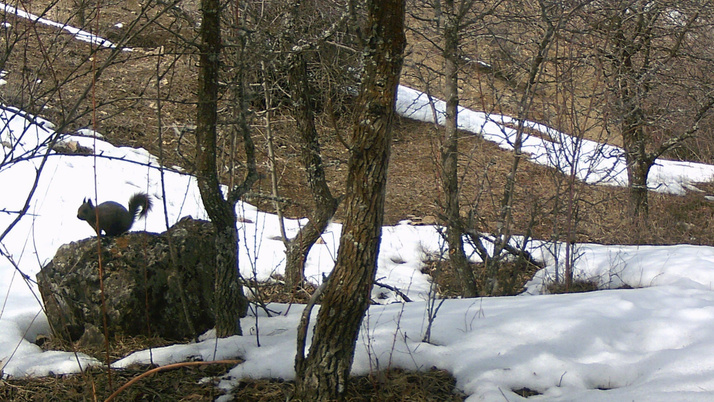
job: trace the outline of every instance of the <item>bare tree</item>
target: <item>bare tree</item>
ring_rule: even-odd
[[[357,85],[355,72],[359,70],[358,52],[355,48],[356,35],[353,31],[355,7],[350,7],[350,1],[333,2],[324,0],[296,0],[287,2],[257,2],[247,5],[244,14],[250,22],[252,60],[261,60],[254,65],[266,66],[260,74],[250,73],[252,77],[261,76],[265,107],[269,115],[282,114],[281,125],[287,129],[289,141],[298,151],[305,174],[309,197],[305,200],[291,200],[293,206],[305,209],[301,212],[310,219],[293,238],[288,238],[283,229],[282,235],[286,250],[285,281],[289,290],[303,282],[305,261],[312,246],[319,238],[335,212],[339,201],[332,193],[328,183],[320,137],[320,117],[327,115],[329,121],[334,109],[339,109],[353,101],[354,95],[346,95]],[[274,171],[271,175],[274,201],[278,199],[277,176]],[[338,129],[333,136],[341,138]]]
[[[306,171],[308,186],[313,197],[314,209],[310,216],[309,221],[288,244],[286,252],[286,263],[285,274],[287,287],[291,289],[300,284],[304,278],[304,268],[308,253],[312,246],[322,234],[330,220],[336,212],[339,202],[332,194],[327,182],[323,165],[319,142],[314,120],[314,113],[311,105],[312,101],[309,96],[309,82],[308,73],[305,61],[301,54],[295,54],[291,57],[289,69],[289,79],[291,84],[293,104],[293,113],[301,140],[302,158]]]
[[[129,58],[122,48],[142,31],[139,20],[153,22],[167,10],[155,5],[140,8],[134,21],[127,21],[130,28],[112,44],[95,37],[93,41],[87,43],[57,28],[43,25],[43,20],[31,23],[24,23],[27,18],[46,18],[56,13],[59,3],[54,1],[29,9],[35,17],[9,6],[5,10],[1,20],[5,28],[2,33],[0,67],[8,81],[0,87],[0,99],[8,119],[23,118],[44,126],[38,115],[48,118],[56,124],[48,128],[45,139],[38,136],[45,131],[33,132],[29,126],[22,132],[10,132],[9,138],[4,138],[0,161],[0,170],[9,168],[13,164],[37,160],[33,183],[21,206],[12,206],[12,211],[3,209],[4,213],[10,214],[15,217],[6,227],[0,228],[0,244],[31,207],[44,166],[50,157],[58,154],[76,152],[76,148],[65,143],[63,138],[69,130],[90,125],[97,125],[136,104],[136,98],[116,96],[112,99],[105,99],[98,93],[105,75],[114,73]],[[77,15],[77,11],[70,10],[70,15],[64,18],[71,19]],[[9,128],[7,122],[2,125],[2,131]],[[151,16],[148,11],[151,7],[155,7]],[[32,148],[27,148],[26,144],[34,144]],[[94,22],[95,16],[86,23]],[[8,259],[12,256],[3,253]]]
[[[453,0],[445,0],[442,4],[441,11],[444,17],[443,40],[444,75],[444,94],[446,98],[444,142],[441,149],[443,183],[445,200],[446,236],[449,247],[449,260],[452,266],[459,276],[464,297],[475,297],[478,293],[476,281],[469,261],[464,250],[464,223],[461,217],[458,165],[459,151],[458,143],[459,139],[458,122],[459,91],[458,78],[460,61],[459,48],[462,25],[473,5],[474,1],[461,1],[456,4]]]
[[[404,33],[405,2],[401,0],[367,1],[367,22],[364,49],[364,69],[356,107],[357,113],[353,124],[345,201],[347,210],[335,268],[327,281],[309,353],[305,358],[303,338],[299,338],[296,360],[296,395],[297,399],[331,400],[340,398],[344,392],[352,363],[359,329],[370,300],[370,295],[376,272],[376,265],[383,219],[387,169],[391,143],[391,128],[406,39]],[[298,331],[306,331],[305,326]]]
[[[591,192],[583,191],[585,185],[582,181],[593,183],[611,178],[614,173],[611,169],[599,167],[606,157],[604,149],[612,139],[608,136],[598,112],[603,100],[602,93],[602,80],[598,78],[598,71],[592,67],[593,56],[582,49],[581,37],[583,20],[588,18],[587,13],[580,13],[573,16],[561,33],[555,44],[549,70],[549,79],[553,96],[545,101],[544,107],[552,111],[541,122],[551,128],[541,133],[557,145],[547,151],[548,163],[556,168],[549,173],[554,192],[544,203],[549,210],[551,226],[550,238],[552,242],[545,247],[554,258],[555,266],[554,284],[563,285],[566,292],[572,290],[575,263],[580,256],[578,249],[578,239],[581,224],[590,218],[582,212],[585,206],[604,202],[593,198]],[[583,80],[586,75],[595,75],[593,80]]]
[[[522,80],[517,87],[519,92],[515,106],[515,125],[510,144],[513,148],[513,158],[505,182],[500,200],[495,232],[492,237],[483,235],[474,231],[468,232],[471,242],[484,263],[484,275],[481,293],[490,295],[501,294],[503,284],[499,282],[499,270],[504,259],[510,254],[527,263],[536,263],[525,250],[530,237],[530,229],[526,230],[524,238],[517,246],[513,246],[513,211],[516,198],[516,181],[520,164],[524,157],[523,145],[527,135],[527,120],[532,113],[539,86],[543,85],[546,68],[551,59],[550,54],[556,36],[568,22],[572,16],[582,8],[584,3],[562,4],[540,1],[535,5],[532,20],[525,23],[533,29],[531,55],[524,64],[522,71]],[[507,21],[521,21],[507,10],[505,15],[510,15]],[[507,7],[512,7],[512,4],[503,4]],[[533,225],[533,217],[528,227]]]
[[[221,52],[220,5],[219,0],[201,0],[202,20],[200,31],[199,88],[198,93],[196,139],[197,144],[196,167],[199,188],[204,205],[215,228],[216,266],[214,313],[216,317],[216,336],[223,337],[242,333],[239,318],[247,314],[247,302],[238,279],[239,275],[237,252],[237,235],[235,206],[238,201],[250,188],[257,178],[255,163],[255,153],[249,130],[244,117],[244,108],[239,108],[239,129],[242,133],[247,159],[248,171],[244,181],[230,190],[226,199],[223,194],[217,173],[216,158],[219,80]],[[241,93],[241,74],[238,73],[238,92]]]
[[[709,118],[714,104],[714,93],[711,79],[700,73],[702,63],[710,65],[712,59],[703,40],[709,40],[713,21],[710,3],[630,0],[596,3],[591,11],[592,33],[598,37],[599,64],[608,90],[608,127],[620,133],[626,158],[630,197],[629,214],[638,227],[647,222],[648,213],[648,195],[647,178],[655,160],[669,150],[698,133],[702,121]]]
[[[296,124],[300,143],[302,162],[306,172],[307,183],[313,198],[313,208],[309,216],[309,221],[294,238],[287,242],[285,276],[287,289],[293,289],[303,281],[305,262],[310,249],[322,234],[335,213],[340,201],[334,197],[328,185],[322,159],[321,149],[316,126],[314,106],[316,98],[306,59],[306,53],[312,50],[331,36],[342,21],[338,20],[332,25],[322,31],[319,38],[293,38],[294,31],[305,31],[298,28],[299,15],[303,14],[304,2],[296,1],[287,13],[283,38],[289,48],[286,63],[291,102],[291,112]],[[343,20],[349,14],[343,13],[341,17]]]
[[[502,1],[485,2],[442,0],[415,1],[411,14],[414,25],[410,30],[421,39],[417,44],[428,43],[434,48],[429,50],[441,56],[442,70],[437,70],[437,64],[429,57],[418,62],[416,66],[420,82],[430,94],[441,92],[445,100],[445,107],[443,111],[444,131],[437,136],[437,143],[439,150],[439,173],[443,194],[442,208],[444,212],[441,216],[445,226],[445,239],[448,244],[449,264],[459,277],[462,293],[466,297],[475,297],[478,293],[477,279],[464,247],[464,236],[470,225],[464,217],[461,202],[461,183],[466,172],[458,167],[465,157],[459,146],[460,138],[458,113],[460,100],[460,88],[464,81],[460,75],[468,61],[479,57],[479,54],[467,56],[468,52],[463,49],[465,42],[477,40],[485,34],[481,31],[486,23],[485,18],[496,10]],[[441,112],[432,105],[435,121]],[[441,82],[441,85],[436,85],[431,81]]]
[[[503,260],[512,255],[531,263],[533,259],[523,251],[525,241],[519,247],[512,244],[514,229],[513,209],[518,196],[516,183],[523,154],[522,145],[527,133],[527,122],[535,113],[534,108],[535,100],[541,95],[538,87],[542,84],[550,50],[557,31],[563,26],[573,8],[562,8],[549,2],[525,3],[516,6],[513,2],[424,1],[433,11],[433,16],[426,17],[416,9],[414,19],[428,26],[430,21],[435,34],[428,34],[421,30],[413,33],[435,48],[443,59],[443,76],[427,56],[419,67],[428,91],[435,89],[431,80],[442,78],[441,90],[445,99],[443,140],[439,142],[441,159],[440,168],[444,200],[442,205],[451,265],[459,276],[463,294],[468,296],[501,294],[511,287],[498,282]],[[471,166],[476,156],[459,147],[458,115],[461,88],[468,85],[467,80],[460,77],[461,71],[475,68],[475,75],[486,77],[485,82],[478,78],[469,96],[490,100],[477,105],[485,110],[509,114],[515,118],[504,132],[514,150],[512,163],[503,183],[500,197],[483,188],[478,188],[473,196],[465,195],[461,188],[465,177],[477,174]],[[465,234],[483,263],[483,272],[475,272],[464,250],[463,239]],[[482,196],[493,201],[497,213],[487,217],[483,209]],[[534,220],[521,223],[526,239]],[[490,181],[488,163],[481,174],[485,183]],[[492,222],[491,227],[483,227],[485,222]]]

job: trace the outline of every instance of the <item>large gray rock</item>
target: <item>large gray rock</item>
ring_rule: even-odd
[[[134,336],[138,335],[157,336],[171,340],[191,338],[215,326],[212,305],[215,270],[214,234],[212,225],[208,222],[184,218],[164,234],[133,232],[120,236],[101,239],[101,259],[108,331],[111,337],[119,335]],[[52,261],[37,274],[38,285],[54,335],[63,340],[94,345],[104,340],[102,298],[100,288],[98,248],[97,239],[95,237],[61,246]],[[175,251],[175,263],[171,263],[170,242]]]

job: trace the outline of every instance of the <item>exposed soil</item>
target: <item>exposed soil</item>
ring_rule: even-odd
[[[139,20],[140,32],[126,41],[134,51],[118,53],[109,67],[102,71],[94,91],[87,91],[94,65],[82,60],[90,49],[90,44],[75,39],[65,31],[10,16],[10,20],[24,35],[10,45],[27,47],[27,52],[12,51],[2,68],[9,72],[7,85],[0,87],[2,101],[37,113],[55,123],[65,132],[92,126],[114,144],[145,148],[155,155],[162,155],[165,166],[180,166],[189,173],[193,170],[194,89],[196,84],[195,53],[181,41],[196,37],[192,26],[168,13],[155,18],[157,23],[150,22],[158,10],[150,10]],[[677,243],[714,244],[714,234],[707,230],[712,216],[712,205],[696,193],[686,197],[651,194],[651,228],[633,234],[626,208],[627,190],[605,186],[589,186],[576,182],[571,193],[567,188],[567,178],[547,168],[524,162],[518,170],[516,198],[514,205],[514,232],[541,238],[562,236],[564,212],[571,194],[578,203],[575,212],[576,240],[606,243]],[[439,183],[439,131],[432,125],[399,118],[396,123],[389,171],[384,223],[391,225],[413,217],[439,217],[442,194]],[[465,132],[461,146],[462,204],[465,213],[476,207],[476,230],[494,232],[505,180],[513,161],[512,154],[474,135]],[[288,113],[278,113],[272,123],[280,197],[286,198],[285,213],[292,217],[307,216],[312,207],[292,121]],[[341,195],[346,175],[347,150],[334,131],[330,117],[319,115],[318,123],[327,175],[334,193]],[[274,211],[274,206],[267,196],[271,194],[263,118],[258,112],[252,121],[261,175],[249,201],[268,211]],[[125,27],[134,19],[138,9],[125,2],[103,4],[98,34],[120,41],[125,30],[114,27],[116,21],[123,22]],[[471,85],[464,95],[464,103],[489,107],[474,90],[482,72],[475,70],[469,78]],[[419,52],[411,52],[405,67],[405,81],[415,85],[410,68]],[[240,156],[233,174],[223,173],[225,184],[241,180]],[[219,162],[224,161],[230,154],[227,136],[221,136]],[[343,136],[349,134],[350,116],[346,114],[337,123]],[[99,65],[111,57],[110,50],[101,50],[95,55]],[[33,73],[43,82],[31,87],[28,82]],[[69,14],[53,11],[57,16],[72,19]],[[36,13],[40,13],[42,2],[35,2]],[[342,219],[342,210],[337,210],[336,220]],[[68,111],[76,106],[76,113],[70,117]],[[167,25],[181,36],[167,32]],[[193,15],[190,6],[183,11]]]
[[[135,50],[112,55],[110,50],[100,50],[95,56],[96,65],[85,61],[90,45],[54,28],[6,16],[22,35],[15,43],[8,36],[0,40],[3,45],[27,48],[27,52],[11,51],[1,68],[9,72],[7,85],[0,87],[0,100],[35,113],[57,124],[62,131],[71,133],[80,128],[93,127],[115,145],[143,147],[155,155],[163,154],[165,166],[179,166],[191,173],[193,154],[194,97],[197,76],[195,54],[185,52],[184,42],[196,36],[192,26],[186,20],[178,25],[169,13],[157,18],[158,23],[148,22],[157,12],[151,11],[138,22],[145,28],[126,43]],[[650,200],[651,219],[646,230],[634,232],[626,211],[627,190],[604,186],[589,186],[575,181],[570,191],[567,178],[544,167],[524,162],[518,171],[516,197],[513,208],[514,232],[544,239],[564,239],[564,215],[570,200],[576,200],[573,218],[576,241],[624,244],[638,242],[657,244],[684,243],[714,245],[714,233],[709,229],[714,217],[714,204],[704,199],[703,194],[714,194],[714,185],[701,185],[705,192],[678,196],[651,193]],[[443,197],[439,183],[439,131],[431,125],[400,118],[396,122],[389,171],[384,223],[391,225],[403,220],[438,222]],[[512,154],[475,135],[465,133],[461,142],[462,202],[465,210],[475,207],[475,230],[494,232],[505,180],[513,162]],[[453,379],[439,370],[419,374],[390,372],[379,378],[365,378],[355,383],[349,400],[402,400],[403,395],[414,395],[409,400],[461,400],[461,396],[453,394]],[[312,208],[294,132],[294,123],[285,113],[272,124],[281,197],[288,199],[285,206],[288,217],[305,217]],[[101,371],[65,379],[9,380],[0,389],[0,399],[39,400],[87,400],[106,397]],[[229,366],[181,369],[172,374],[159,374],[131,392],[127,400],[211,400],[218,392],[212,384],[195,385],[199,378],[221,376]],[[318,123],[326,168],[332,190],[339,196],[344,186],[348,151],[334,132],[329,118],[320,115]],[[264,196],[271,193],[262,115],[256,113],[253,123],[261,176],[249,201],[272,213],[274,205]],[[129,25],[140,6],[132,1],[103,4],[98,34],[119,42],[126,28],[115,28],[116,21]],[[291,385],[272,382],[242,383],[238,400],[284,400]],[[87,91],[93,70],[113,56],[115,62],[102,73],[93,91]],[[492,106],[497,100],[471,93],[465,104]],[[60,10],[46,14],[48,18],[76,21],[77,17]],[[147,368],[139,368],[117,374],[117,385]],[[443,294],[458,294],[451,278],[441,283]],[[220,161],[225,161],[229,155],[227,135],[222,136]],[[338,123],[343,135],[349,133],[350,121],[347,114]],[[240,163],[233,175],[223,174],[225,184],[241,178]],[[408,63],[405,68],[405,82],[416,85]],[[40,15],[45,2],[35,1],[32,11]],[[474,68],[471,79],[478,81],[482,72]],[[271,299],[289,301],[297,299],[281,295]],[[180,12],[195,15],[190,6]],[[381,386],[393,379],[399,385]],[[169,26],[183,37],[167,32]],[[339,209],[335,220],[344,218]]]

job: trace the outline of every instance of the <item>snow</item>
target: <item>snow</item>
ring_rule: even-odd
[[[82,30],[78,29],[67,24],[59,23],[46,18],[41,17],[28,12],[0,2],[0,10],[1,10],[8,15],[15,15],[21,18],[29,19],[30,21],[39,23],[45,25],[55,27],[63,30],[73,35],[79,40],[103,47],[112,48],[116,48],[116,45],[107,40]],[[6,28],[11,25],[7,22],[3,24]]]
[[[524,126],[542,134],[538,135],[524,134],[522,150],[531,156],[532,162],[559,169],[566,174],[570,174],[572,168],[577,178],[587,183],[626,186],[628,182],[623,149],[618,147],[571,136],[535,122],[525,121]],[[652,190],[683,195],[688,185],[699,182],[706,182],[714,179],[714,166],[698,163],[674,161],[658,159],[650,172],[647,185]],[[506,149],[513,149],[517,131],[514,127],[518,121],[512,117],[475,111],[460,107],[459,112],[459,128],[480,135]],[[417,120],[434,123],[434,113],[438,122],[442,124],[445,117],[445,102],[431,98],[426,94],[403,86],[399,88],[397,110],[401,115]]]
[[[376,286],[371,296],[382,303],[369,308],[357,345],[352,374],[358,375],[393,366],[422,371],[435,367],[450,371],[470,401],[522,401],[512,390],[527,388],[542,393],[532,399],[554,401],[705,401],[714,399],[714,247],[685,245],[663,246],[608,246],[596,244],[576,244],[575,275],[599,282],[602,288],[616,288],[626,284],[635,289],[560,295],[542,295],[542,284],[554,278],[565,253],[562,244],[532,241],[531,252],[546,263],[522,296],[445,300],[434,318],[429,341],[423,340],[429,325],[429,277],[420,271],[426,258],[444,255],[446,247],[434,226],[413,226],[404,222],[384,228],[377,273],[378,281],[398,288],[415,301],[403,304],[398,294]],[[125,203],[134,191],[148,191],[157,208],[133,229],[160,232],[166,229],[157,159],[142,149],[114,147],[88,129],[77,135],[62,135],[60,141],[93,148],[104,157],[49,154],[27,213],[0,244],[0,299],[0,366],[4,377],[41,376],[76,372],[101,363],[86,355],[40,349],[32,343],[38,334],[50,334],[41,306],[34,277],[61,245],[93,235],[92,229],[74,215],[84,196]],[[209,360],[239,357],[246,360],[224,377],[219,386],[228,391],[243,378],[273,377],[293,380],[297,325],[303,306],[269,305],[277,314],[269,316],[260,308],[241,322],[246,336],[216,339],[207,334],[197,343],[139,351],[113,364],[117,369],[137,362],[163,364],[196,359]],[[16,162],[1,166],[0,230],[5,230],[26,201],[54,125],[11,108],[1,110],[0,157]],[[526,137],[524,147],[532,161],[569,172],[572,167],[580,179],[594,184],[627,185],[621,148],[578,140],[531,121],[526,125],[547,135]],[[264,280],[284,269],[284,252],[275,215],[263,213],[247,203],[237,205],[240,239],[238,246],[242,275]],[[170,225],[187,215],[206,219],[194,178],[177,171],[165,172],[167,219]],[[712,180],[714,166],[658,160],[648,184],[652,189],[680,194],[696,182]],[[461,109],[461,127],[510,149],[514,134],[511,118]],[[341,225],[332,223],[309,256],[305,275],[316,284],[333,268]],[[410,118],[433,121],[426,95],[402,86],[399,92],[399,113]],[[305,220],[286,220],[288,234],[294,234]],[[443,102],[436,100],[435,108],[443,110]],[[31,154],[38,145],[41,153]]]

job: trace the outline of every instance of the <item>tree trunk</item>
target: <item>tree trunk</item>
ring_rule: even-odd
[[[445,137],[442,152],[443,187],[445,199],[445,208],[447,239],[449,250],[449,260],[452,267],[458,274],[464,297],[474,297],[478,295],[477,287],[473,271],[465,254],[463,242],[463,223],[460,216],[458,170],[458,106],[459,102],[458,85],[458,52],[459,32],[458,21],[454,8],[453,0],[448,0],[444,2],[444,14],[446,18],[444,28],[444,45],[443,49],[445,81],[444,93],[446,98]]]
[[[639,227],[648,220],[648,200],[647,179],[649,171],[654,161],[648,154],[646,150],[647,135],[645,125],[646,118],[640,105],[642,101],[643,90],[638,90],[637,75],[633,70],[632,51],[625,41],[624,35],[619,35],[616,40],[618,57],[614,62],[616,66],[618,86],[618,104],[621,115],[621,132],[625,153],[628,177],[630,209],[630,216],[635,226]]]
[[[637,230],[644,228],[648,221],[649,210],[648,205],[648,197],[647,178],[654,161],[649,158],[641,152],[636,152],[639,147],[644,148],[644,144],[633,147],[626,147],[626,154],[627,168],[629,187],[629,202],[630,206],[629,213],[634,225]],[[635,148],[635,152],[628,151],[629,149]]]
[[[404,33],[405,0],[372,0],[367,3],[368,17],[367,35],[364,52],[364,71],[356,108],[357,112],[353,128],[346,189],[346,215],[336,265],[326,285],[308,357],[299,349],[296,358],[296,398],[304,400],[334,400],[342,397],[351,367],[360,326],[365,312],[369,305],[372,286],[374,281],[383,217],[387,170],[392,136],[391,132],[396,94],[406,41]]]
[[[241,333],[239,317],[246,315],[247,304],[238,280],[236,216],[233,204],[224,200],[217,174],[216,163],[217,111],[218,86],[221,46],[219,4],[219,0],[200,0],[203,17],[200,30],[201,40],[199,67],[199,81],[196,136],[197,146],[196,164],[198,185],[204,205],[216,230],[216,271],[214,313],[216,317],[216,331],[218,338]]]
[[[638,66],[633,59],[640,53],[649,53],[651,44],[651,18],[646,13],[642,14],[643,18],[637,18],[634,28],[628,26],[626,22],[630,18],[628,9],[623,9],[611,19],[614,29],[613,33],[611,67],[614,75],[617,104],[616,109],[620,115],[620,126],[626,158],[629,186],[629,209],[630,217],[637,231],[648,218],[648,206],[647,177],[654,160],[647,155],[646,146],[647,138],[645,113],[641,107],[649,92],[649,57],[643,57]],[[633,28],[633,33],[627,30]]]
[[[301,53],[291,55],[289,62],[289,78],[293,108],[293,114],[301,140],[302,159],[306,172],[308,185],[313,196],[314,208],[309,221],[289,243],[286,252],[286,262],[285,277],[287,289],[293,289],[303,281],[305,261],[311,248],[321,235],[336,211],[338,202],[333,196],[329,188],[322,163],[321,152],[317,131],[315,125],[309,76],[305,59]]]

